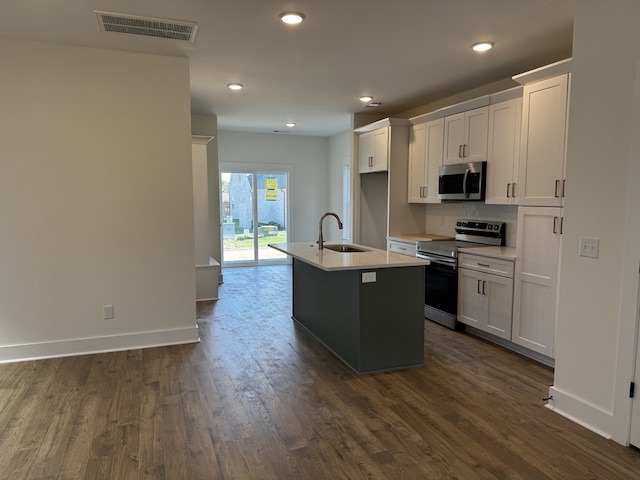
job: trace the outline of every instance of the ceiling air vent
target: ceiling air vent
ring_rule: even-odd
[[[95,11],[101,31],[177,40],[189,42],[193,43],[197,28],[196,23],[154,18],[135,16],[94,10]]]

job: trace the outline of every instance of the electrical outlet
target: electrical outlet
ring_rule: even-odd
[[[599,250],[599,238],[585,237],[580,237],[580,250],[579,255],[585,257],[598,258]]]
[[[104,305],[103,308],[103,319],[107,320],[108,319],[113,319],[114,317],[113,305]]]

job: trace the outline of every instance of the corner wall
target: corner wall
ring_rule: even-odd
[[[567,189],[556,337],[556,366],[551,406],[559,412],[592,429],[621,443],[627,443],[630,405],[628,391],[633,372],[638,277],[637,270],[640,253],[637,205],[630,202],[640,179],[638,172],[638,151],[633,149],[632,118],[637,79],[636,72],[640,51],[640,30],[636,27],[640,13],[640,4],[634,0],[618,0],[611,2],[584,0],[576,3],[574,32],[568,151],[566,170]],[[598,260],[578,256],[580,236],[600,238],[600,250]]]
[[[188,59],[8,40],[0,40],[0,171],[0,247],[0,361],[198,341],[195,311],[194,242]],[[114,319],[103,320],[102,305],[114,305]]]
[[[213,139],[206,145],[208,193],[207,191],[209,220],[207,239],[210,239],[210,244],[207,246],[209,255],[219,262],[221,258],[220,203],[219,178],[218,142],[217,119],[216,115],[209,115],[191,114],[191,126],[192,136],[213,137]]]

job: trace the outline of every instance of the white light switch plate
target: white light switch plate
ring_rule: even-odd
[[[376,272],[363,272],[362,275],[362,283],[371,283],[376,282]]]
[[[585,237],[580,237],[580,250],[579,255],[585,257],[598,258],[599,248],[599,238]]]

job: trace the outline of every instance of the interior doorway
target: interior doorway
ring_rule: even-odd
[[[287,243],[291,229],[289,211],[290,172],[287,167],[262,165],[255,166],[220,163],[222,262],[222,267],[257,265],[289,262],[288,256],[268,246],[268,244]]]

